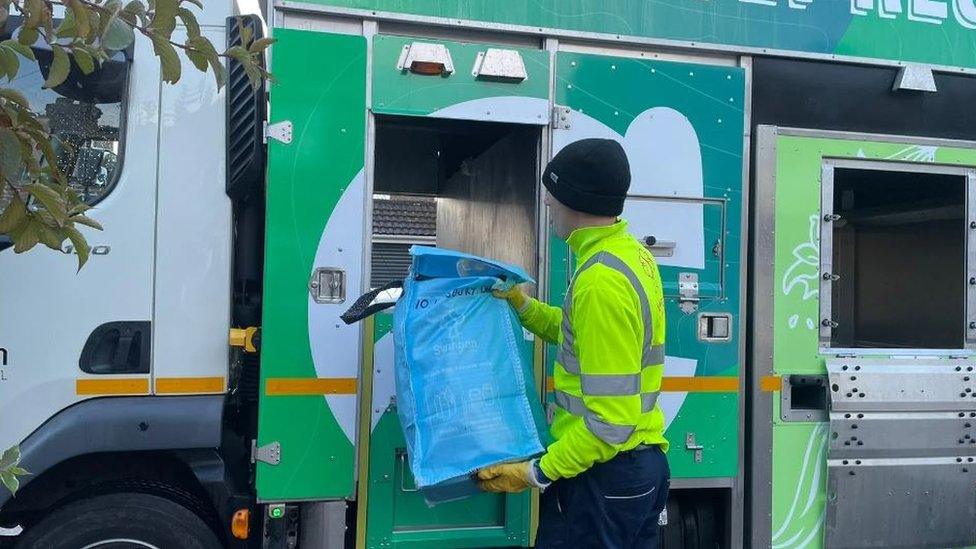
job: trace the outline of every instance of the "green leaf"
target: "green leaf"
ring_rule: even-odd
[[[73,51],[74,58],[76,63],[82,72],[86,75],[91,74],[95,69],[94,61],[91,55],[85,50],[76,47]]]
[[[68,55],[60,45],[52,45],[53,55],[53,60],[50,67],[48,77],[43,87],[46,88],[52,88],[60,85],[67,79],[70,69],[70,60]]]
[[[67,219],[66,205],[62,196],[54,189],[45,185],[36,183],[23,187],[43,206],[45,210],[50,213],[59,226],[63,225]]]
[[[103,226],[99,222],[84,215],[75,215],[70,218],[71,221],[99,230],[103,230]]]
[[[9,10],[7,6],[3,5],[4,6],[0,6],[0,25],[4,25],[7,20],[9,16]]]
[[[0,471],[0,480],[5,487],[10,491],[12,495],[16,495],[16,493],[19,488],[19,479],[13,474],[9,472],[5,471]]]
[[[30,473],[26,470],[20,467],[16,466],[12,468],[11,467],[10,472],[13,474],[19,476],[29,475]]]
[[[171,35],[176,25],[176,18],[179,6],[179,0],[155,0],[155,8],[150,27],[160,33],[160,35],[168,39]]]
[[[266,49],[275,42],[275,39],[269,38],[261,38],[253,42],[249,48],[250,53],[260,53]]]
[[[11,235],[14,242],[14,253],[24,253],[34,248],[40,241],[41,231],[40,233],[41,222],[32,218],[22,225],[18,231]]]
[[[46,5],[43,0],[25,0],[26,15],[25,27],[35,29],[47,20],[50,20],[50,13]]]
[[[12,197],[6,208],[0,215],[0,234],[10,234],[16,231],[28,218],[26,203],[20,198],[19,194],[15,192]],[[0,465],[1,467],[5,457],[0,459]]]
[[[185,50],[188,57],[197,69],[202,72],[206,72],[209,66],[207,55],[196,50]],[[186,45],[192,47],[188,42]]]
[[[0,47],[0,72],[7,76],[8,80],[11,81],[15,78],[19,69],[19,58],[13,50],[5,47]]]
[[[151,36],[155,54],[160,58],[160,62],[163,82],[174,83],[178,82],[181,75],[181,62],[173,46],[164,38],[155,34]]]
[[[214,73],[215,78],[218,90],[222,88],[226,79],[226,73],[222,62],[212,43],[206,38],[201,36],[189,40],[187,44],[204,54]]]
[[[196,37],[201,35],[200,31],[200,27],[194,14],[187,9],[181,7],[178,11],[179,16],[187,30],[187,36],[191,38]]]
[[[145,5],[139,0],[131,0],[123,9],[124,12],[134,15],[142,15],[146,13]]]
[[[191,3],[197,6],[198,8],[203,9],[204,7],[203,3],[199,0],[185,0],[186,2]]]
[[[134,32],[132,26],[116,16],[108,24],[105,34],[102,38],[101,44],[105,49],[118,51],[128,47],[134,42]]]
[[[49,249],[59,251],[63,249],[63,245],[64,239],[58,230],[46,224],[39,224],[38,227],[40,238],[39,237],[40,242],[49,248]]]
[[[35,55],[32,49],[28,46],[22,44],[18,41],[11,39],[0,42],[0,44],[13,50],[22,56],[32,61],[36,61]]]
[[[102,18],[99,12],[94,11],[90,11],[88,15],[89,16],[90,28],[85,41],[89,45],[93,44],[104,32],[104,27],[102,23]],[[106,14],[106,20],[108,17]]]
[[[24,162],[21,151],[21,143],[14,131],[9,128],[0,128],[0,173],[4,174],[8,179],[17,177],[22,169]]]
[[[73,10],[67,9],[61,23],[57,28],[55,32],[56,37],[61,38],[74,38],[78,36],[78,28]]]
[[[29,134],[40,148],[48,166],[53,168],[56,171],[55,178],[60,180],[60,173],[58,167],[58,157],[49,138],[49,136],[42,131],[32,128],[23,129]]]
[[[28,47],[34,45],[37,41],[39,37],[39,33],[36,28],[22,28],[18,36],[18,42]]]
[[[1,456],[0,454],[0,471],[5,471],[17,465],[20,460],[20,450],[18,446],[14,446],[5,450]]]
[[[63,228],[62,230],[65,235],[71,242],[78,257],[79,264],[78,267],[79,272],[89,258],[90,248],[85,238],[74,226],[68,225]]]
[[[89,10],[78,0],[66,0],[67,5],[70,9],[69,11],[73,12],[75,20],[77,32],[77,36],[83,38],[88,37],[91,31],[91,25],[89,15]]]
[[[11,88],[0,88],[0,97],[16,104],[25,109],[29,109],[30,107],[29,102],[25,95],[17,89]]]

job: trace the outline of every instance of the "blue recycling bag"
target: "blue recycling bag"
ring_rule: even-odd
[[[492,289],[507,288],[532,279],[522,269],[470,255],[436,248],[415,246],[411,249],[412,267],[394,311],[395,383],[397,410],[408,448],[409,464],[417,486],[430,504],[466,497],[478,491],[471,475],[481,467],[508,461],[523,460],[543,452],[544,419],[532,372],[532,344],[525,339],[518,319],[505,301],[491,296]]]

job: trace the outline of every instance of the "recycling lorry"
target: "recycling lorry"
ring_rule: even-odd
[[[41,73],[14,80],[55,135],[76,144],[61,163],[106,230],[86,232],[93,256],[77,274],[72,247],[16,254],[0,239],[0,449],[19,444],[25,475],[15,496],[0,490],[0,521],[6,541],[28,547],[531,547],[538,518],[538,494],[482,495],[428,508],[412,479],[396,408],[390,315],[347,326],[338,318],[358,296],[407,274],[410,245],[440,245],[522,266],[539,282],[528,291],[560,304],[576,264],[566,245],[550,232],[539,175],[548,159],[567,144],[590,136],[616,139],[628,153],[633,181],[623,217],[659,263],[666,300],[666,366],[659,402],[666,416],[672,489],[662,522],[665,547],[956,547],[976,545],[976,114],[976,3],[972,0],[744,0],[461,2],[374,0],[275,0],[250,8],[209,1],[200,17],[206,36],[219,43],[241,41],[238,14],[246,26],[277,39],[265,60],[278,82],[254,89],[234,64],[224,90],[189,70],[177,85],[161,85],[158,64],[146,40],[60,93],[41,89]],[[542,403],[550,406],[555,349],[527,334]]]

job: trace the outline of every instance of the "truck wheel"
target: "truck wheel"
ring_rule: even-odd
[[[134,548],[157,549],[181,548],[190,549],[218,549],[222,546],[214,533],[201,518],[184,507],[167,499],[153,495],[137,493],[118,493],[94,497],[74,502],[58,509],[36,523],[22,535],[17,545],[17,549],[129,549]]]

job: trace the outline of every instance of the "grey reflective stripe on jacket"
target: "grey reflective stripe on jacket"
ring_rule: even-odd
[[[641,374],[583,374],[574,349],[575,336],[570,322],[573,298],[573,285],[571,285],[564,299],[562,329],[563,341],[556,358],[567,372],[580,376],[582,394],[586,396],[629,396],[641,394],[641,414],[653,411],[659,392],[641,393]],[[641,307],[644,337],[641,362],[642,369],[651,366],[663,364],[665,353],[663,345],[653,345],[653,318],[649,300],[639,278],[627,264],[609,252],[599,252],[587,261],[580,269],[578,275],[598,262],[624,275],[637,293]],[[582,417],[589,430],[600,439],[609,444],[621,444],[627,441],[636,429],[636,425],[621,425],[609,423],[587,408],[583,398],[557,390],[555,396],[556,405],[575,416]]]

